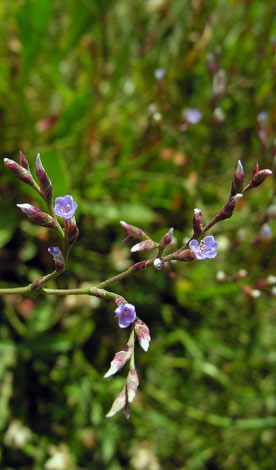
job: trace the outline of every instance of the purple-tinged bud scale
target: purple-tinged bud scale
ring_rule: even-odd
[[[110,418],[112,417],[121,410],[127,405],[127,400],[126,387],[125,385],[122,391],[121,391],[114,401],[110,410],[105,417]]]
[[[250,189],[258,186],[265,180],[267,176],[271,175],[273,172],[269,169],[263,169],[265,170],[261,170],[255,173],[250,184]]]
[[[149,344],[151,340],[150,333],[150,331],[148,327],[144,322],[139,319],[137,319],[134,327],[136,335],[137,335],[140,346],[143,350],[147,352],[149,348]]]
[[[234,176],[232,183],[232,186],[230,196],[233,196],[239,193],[243,190],[244,180],[244,173],[243,166],[240,160],[239,159],[235,175]]]
[[[36,162],[36,171],[41,191],[43,197],[47,203],[47,204],[51,204],[52,202],[52,198],[53,190],[52,183],[45,170],[41,162],[40,156],[39,152],[37,155]]]
[[[27,158],[25,156],[22,151],[19,151],[19,155],[20,165],[28,171],[30,172],[30,169]]]
[[[8,169],[10,169],[17,178],[28,185],[37,190],[38,187],[30,172],[24,167],[12,160],[7,158],[4,158],[4,162]]]
[[[124,348],[116,353],[111,363],[110,367],[108,371],[104,376],[104,378],[107,378],[115,374],[121,369],[122,369],[125,364],[130,360],[132,353],[132,347],[128,345],[127,344]]]
[[[140,228],[133,225],[131,225],[124,221],[120,221],[120,223],[122,226],[126,231],[128,235],[128,237],[123,241],[130,241],[134,239],[136,239],[147,240],[151,238]]]
[[[194,230],[193,236],[196,237],[196,238],[200,236],[203,230],[203,215],[201,210],[197,208],[194,209],[193,226],[193,232]]]
[[[127,394],[128,403],[132,403],[136,395],[137,390],[139,385],[139,378],[137,372],[133,367],[129,372],[127,378],[126,384]]]
[[[151,251],[159,246],[158,243],[157,243],[152,240],[146,240],[136,244],[131,248],[131,252],[146,251]]]
[[[51,216],[37,208],[27,203],[23,203],[25,204],[17,204],[17,208],[18,206],[24,214],[27,215],[29,219],[36,224],[42,226],[53,228],[57,227],[57,225],[55,221]]]
[[[165,248],[165,246],[171,243],[173,239],[173,236],[174,228],[170,228],[170,229],[161,239],[159,243],[159,247],[161,248]]]

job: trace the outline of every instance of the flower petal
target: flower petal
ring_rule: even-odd
[[[214,240],[215,241],[213,236],[211,235],[212,236],[207,236],[202,240],[205,244],[206,248],[212,248],[214,244]]]
[[[189,246],[191,250],[195,252],[195,251],[199,245],[199,244],[198,240],[194,239],[193,239],[189,242]]]

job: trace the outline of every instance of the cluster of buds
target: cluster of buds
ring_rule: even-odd
[[[57,197],[54,205],[53,200],[53,185],[48,175],[41,162],[39,153],[36,158],[36,172],[38,183],[35,180],[31,172],[29,164],[25,155],[20,150],[19,157],[20,164],[12,160],[5,158],[4,163],[15,175],[18,179],[32,187],[42,198],[46,203],[49,213],[47,213],[28,203],[17,204],[17,206],[34,224],[50,228],[55,229],[63,246],[62,251],[57,247],[49,247],[48,251],[53,257],[55,267],[57,272],[63,272],[65,265],[65,260],[70,249],[77,239],[79,233],[74,215],[77,208],[77,204],[69,194],[63,197]],[[63,217],[64,225],[63,230],[58,221],[57,216]]]
[[[122,390],[115,399],[106,417],[112,417],[121,410],[124,409],[125,416],[129,419],[130,413],[130,404],[134,401],[139,384],[139,377],[135,366],[134,355],[135,337],[137,337],[140,346],[144,351],[148,351],[150,340],[151,340],[149,328],[143,321],[137,318],[134,305],[130,304],[120,304],[118,308],[114,311],[119,318],[119,327],[120,325],[120,321],[123,321],[123,326],[126,316],[133,325],[128,342],[124,348],[117,352],[111,362],[110,367],[104,377],[107,378],[117,373],[129,362],[130,366],[125,384]],[[124,316],[124,309],[126,309],[125,316]],[[132,315],[135,311],[135,316]]]
[[[260,170],[256,163],[250,183],[244,186],[244,170],[240,160],[233,178],[229,197],[222,209],[206,226],[203,222],[203,214],[201,209],[194,209],[193,222],[193,235],[182,247],[178,248],[174,236],[174,229],[170,228],[158,241],[153,240],[149,235],[140,228],[124,221],[120,222],[127,235],[124,241],[128,242],[137,241],[131,249],[132,253],[142,253],[155,251],[155,256],[138,262],[116,276],[100,283],[95,287],[79,289],[43,289],[44,283],[65,271],[65,264],[71,248],[78,238],[79,232],[75,218],[77,204],[70,195],[57,197],[53,203],[53,187],[50,179],[42,165],[39,153],[36,160],[36,172],[38,183],[34,179],[27,160],[24,154],[20,151],[20,164],[8,158],[4,160],[6,165],[15,175],[19,179],[33,188],[43,199],[48,209],[48,213],[44,212],[28,203],[17,204],[21,211],[31,219],[35,224],[54,229],[59,237],[59,246],[49,246],[48,251],[54,260],[55,270],[51,273],[36,280],[28,286],[22,289],[23,294],[37,290],[56,295],[69,295],[74,293],[90,295],[115,300],[116,307],[115,312],[119,328],[125,329],[131,326],[131,332],[127,344],[115,354],[105,378],[112,376],[118,372],[129,362],[130,367],[124,387],[115,400],[107,416],[113,416],[122,409],[128,419],[130,412],[130,405],[134,400],[139,384],[139,380],[134,361],[134,346],[137,337],[140,346],[144,351],[148,351],[151,338],[148,326],[137,317],[135,306],[125,300],[121,295],[102,289],[108,285],[152,266],[158,271],[166,269],[172,277],[171,264],[178,261],[189,262],[196,260],[214,259],[217,255],[218,244],[213,235],[204,236],[208,230],[218,222],[231,217],[238,202],[245,192],[258,186],[272,173],[269,169]],[[257,298],[262,291],[270,295],[276,295],[276,278],[259,281],[253,286],[242,286],[243,290],[248,297]],[[195,109],[185,110],[185,125],[195,124],[201,120],[201,113]],[[268,221],[276,216],[275,206],[265,217],[262,222],[261,237],[267,237],[268,231]],[[0,289],[0,293],[5,294],[13,293],[13,289]],[[160,81],[163,77],[160,70],[156,77]],[[224,282],[226,276],[220,276],[219,282]],[[63,227],[59,224],[58,216],[63,220]],[[233,280],[242,279],[240,275]],[[17,294],[21,288],[16,288]]]

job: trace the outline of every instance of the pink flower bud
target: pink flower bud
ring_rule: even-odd
[[[257,173],[259,172],[259,165],[257,161],[256,163],[253,170],[253,176]]]
[[[269,169],[263,169],[265,170],[261,170],[255,173],[250,184],[251,188],[259,186],[266,178],[268,176],[272,174],[273,172]]]
[[[175,258],[180,261],[187,262],[192,261],[196,259],[196,255],[195,254],[191,249],[187,249],[182,251],[177,251],[175,254]]]
[[[239,159],[235,175],[234,176],[232,183],[232,187],[230,196],[233,196],[239,193],[243,190],[244,180],[244,172],[242,164],[240,160]]]
[[[114,401],[110,410],[107,414],[106,417],[108,418],[112,417],[126,406],[127,404],[126,386],[125,385],[123,389],[120,393],[116,398]]]
[[[203,217],[202,212],[200,209],[196,208],[195,210],[194,208],[193,226],[194,233],[193,236],[194,238],[200,236],[203,230]]]
[[[223,220],[231,217],[236,206],[238,201],[243,197],[243,194],[239,193],[229,198],[229,199],[223,208],[221,212],[221,219],[219,220]]]
[[[20,165],[28,171],[30,172],[30,170],[27,158],[25,156],[21,150],[19,153]]]
[[[131,403],[132,403],[135,397],[139,383],[139,378],[137,373],[135,369],[131,369],[128,374],[127,379],[126,385],[127,391],[128,402]]]
[[[36,171],[42,195],[47,203],[50,204],[52,203],[52,199],[53,189],[51,181],[42,165],[40,157],[40,156],[39,152],[37,155],[36,162]]]
[[[7,158],[4,158],[4,162],[7,167],[11,170],[18,179],[29,185],[35,189],[39,188],[38,187],[30,172],[24,167],[20,165],[14,161]]]
[[[126,345],[123,349],[117,352],[111,362],[110,368],[106,374],[105,373],[104,378],[107,378],[115,374],[130,360],[132,353],[132,347],[128,345]]]
[[[32,221],[33,222],[38,225],[53,228],[55,228],[57,225],[55,221],[51,216],[37,208],[27,203],[23,203],[25,204],[17,204],[17,208],[18,206],[24,214],[28,216]]]
[[[167,245],[172,242],[173,238],[173,236],[174,228],[171,228],[161,239],[159,243],[159,247],[162,248],[163,248]]]
[[[65,242],[66,246],[71,246],[77,241],[79,234],[79,230],[76,223],[75,217],[74,216],[69,219],[64,219],[63,218],[64,222]]]
[[[140,242],[135,245],[131,248],[131,252],[146,251],[150,251],[158,247],[158,244],[152,240],[147,240]]]
[[[120,223],[122,226],[126,231],[128,235],[124,241],[129,241],[133,239],[149,240],[149,236],[140,228],[133,225],[131,225],[124,221],[120,221]]]
[[[143,350],[147,352],[149,348],[149,344],[151,340],[150,333],[148,326],[142,321],[139,318],[135,323],[135,327],[134,327],[136,335],[137,335],[140,346]]]

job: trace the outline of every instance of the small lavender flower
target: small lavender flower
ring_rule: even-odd
[[[206,236],[200,243],[195,239],[191,240],[189,244],[190,249],[194,252],[195,255],[198,260],[202,260],[208,258],[215,258],[217,254],[218,242],[216,241],[215,240],[213,236]]]
[[[67,195],[63,197],[57,197],[55,200],[55,205],[54,210],[55,214],[63,218],[64,219],[71,219],[74,215],[77,208],[77,204],[73,199],[71,195]]]
[[[260,232],[259,236],[260,235],[261,240],[269,239],[273,236],[273,232],[271,226],[269,225],[270,224],[264,223],[261,228]]]
[[[163,68],[159,68],[154,71],[154,73],[155,77],[158,81],[163,79],[166,73],[166,70]]]
[[[263,111],[261,112],[257,115],[257,119],[259,123],[265,123],[267,120],[268,116],[267,112]]]
[[[119,305],[119,306],[115,311],[116,316],[117,315],[120,329],[121,328],[126,328],[132,323],[136,320],[136,313],[135,306],[131,304],[127,303],[126,303]]]
[[[188,109],[184,111],[184,117],[189,124],[197,124],[202,118],[202,113],[197,109]]]

